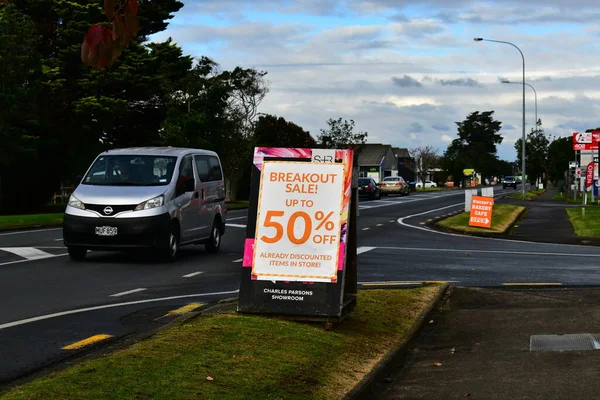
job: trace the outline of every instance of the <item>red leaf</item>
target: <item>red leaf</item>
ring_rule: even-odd
[[[104,10],[106,14],[109,19],[112,18],[115,12],[115,0],[104,0]]]
[[[215,381],[213,380],[215,379],[210,376],[209,376],[205,379],[212,382],[213,381]]]
[[[435,361],[434,366],[438,367],[442,365],[441,363],[437,362],[436,363]]]
[[[123,20],[121,16],[120,15],[116,15],[112,23],[113,29],[112,31],[113,33],[112,37],[113,41],[116,41],[123,36],[124,32],[125,29]]]
[[[138,1],[136,0],[129,0],[129,7],[133,14],[136,15],[138,12]]]
[[[99,44],[101,42],[105,29],[102,25],[97,24],[90,27],[88,31],[85,35],[85,40],[90,48],[92,48]]]

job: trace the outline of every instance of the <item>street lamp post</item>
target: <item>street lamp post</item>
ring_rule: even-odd
[[[517,49],[521,55],[523,63],[523,77],[522,84],[523,90],[522,98],[523,96],[522,105],[522,177],[523,175],[522,184],[522,198],[525,199],[525,181],[526,177],[525,154],[525,144],[526,140],[525,125],[525,85],[526,81],[525,76],[525,59],[523,54],[519,47],[514,44],[509,42],[486,39],[479,37],[477,37],[473,40],[477,42],[484,41],[505,44],[511,45]]]
[[[528,86],[533,90],[535,98],[535,129],[537,133],[538,120],[537,107],[537,93],[534,87],[531,85],[527,83],[524,84]],[[502,80],[502,83],[511,84],[523,84],[520,82],[512,82],[508,80]]]

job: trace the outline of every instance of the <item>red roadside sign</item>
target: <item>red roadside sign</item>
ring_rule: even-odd
[[[573,150],[598,150],[599,147],[598,144],[600,141],[600,131],[593,131],[591,132],[574,132],[572,138]]]
[[[594,174],[595,164],[594,162],[590,162],[587,166],[586,171],[586,187],[588,187],[592,186],[594,178]]]
[[[469,226],[472,226],[486,228],[491,228],[492,216],[493,212],[494,198],[488,197],[477,196],[473,196],[472,198],[469,222]]]

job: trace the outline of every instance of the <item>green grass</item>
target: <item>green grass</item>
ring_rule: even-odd
[[[440,226],[454,230],[464,232],[483,232],[502,233],[509,229],[525,208],[520,206],[505,204],[495,204],[493,207],[492,222],[491,228],[487,229],[486,228],[472,227],[468,225],[470,213],[466,212],[461,213],[438,222]]]
[[[534,190],[525,192],[525,200],[529,201],[534,199],[538,197],[545,192],[545,189],[536,189],[538,190]],[[507,196],[507,198],[517,200],[521,200],[523,199],[521,191],[518,191]]]
[[[570,204],[583,205],[583,198],[579,198],[575,200],[573,199],[572,194],[567,199],[563,193],[561,193],[553,197],[556,200],[562,200],[566,202],[564,203]],[[599,201],[599,197],[595,197],[594,201],[592,203],[592,194],[593,193],[589,192],[587,193],[588,199],[587,206],[589,206],[596,207],[600,205],[598,201]]]
[[[35,227],[56,226],[61,224],[63,219],[63,213],[51,213],[47,214],[38,214],[18,215],[0,216],[0,230],[17,229],[21,229]]]
[[[590,237],[600,237],[600,208],[568,208],[567,211],[570,220],[574,228],[576,235]]]
[[[416,192],[435,192],[445,190],[447,190],[447,188],[439,187],[431,187],[427,188],[415,189]]]
[[[71,399],[220,399],[342,399],[386,353],[406,340],[406,335],[422,312],[427,309],[441,288],[438,284],[415,289],[377,290],[359,291],[357,307],[343,323],[328,330],[323,324],[298,323],[266,317],[232,314],[206,314],[169,329],[159,332],[153,337],[111,354],[83,362],[0,394],[0,399],[42,399],[46,400]]]
[[[244,209],[248,208],[249,204],[249,201],[247,200],[241,200],[239,201],[229,202],[228,201],[226,205],[228,210]]]

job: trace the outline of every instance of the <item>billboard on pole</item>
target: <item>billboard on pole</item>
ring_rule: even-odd
[[[579,151],[586,150],[598,150],[599,147],[598,144],[600,141],[600,131],[593,131],[591,132],[577,132],[573,133],[572,141],[573,145],[573,150]]]

